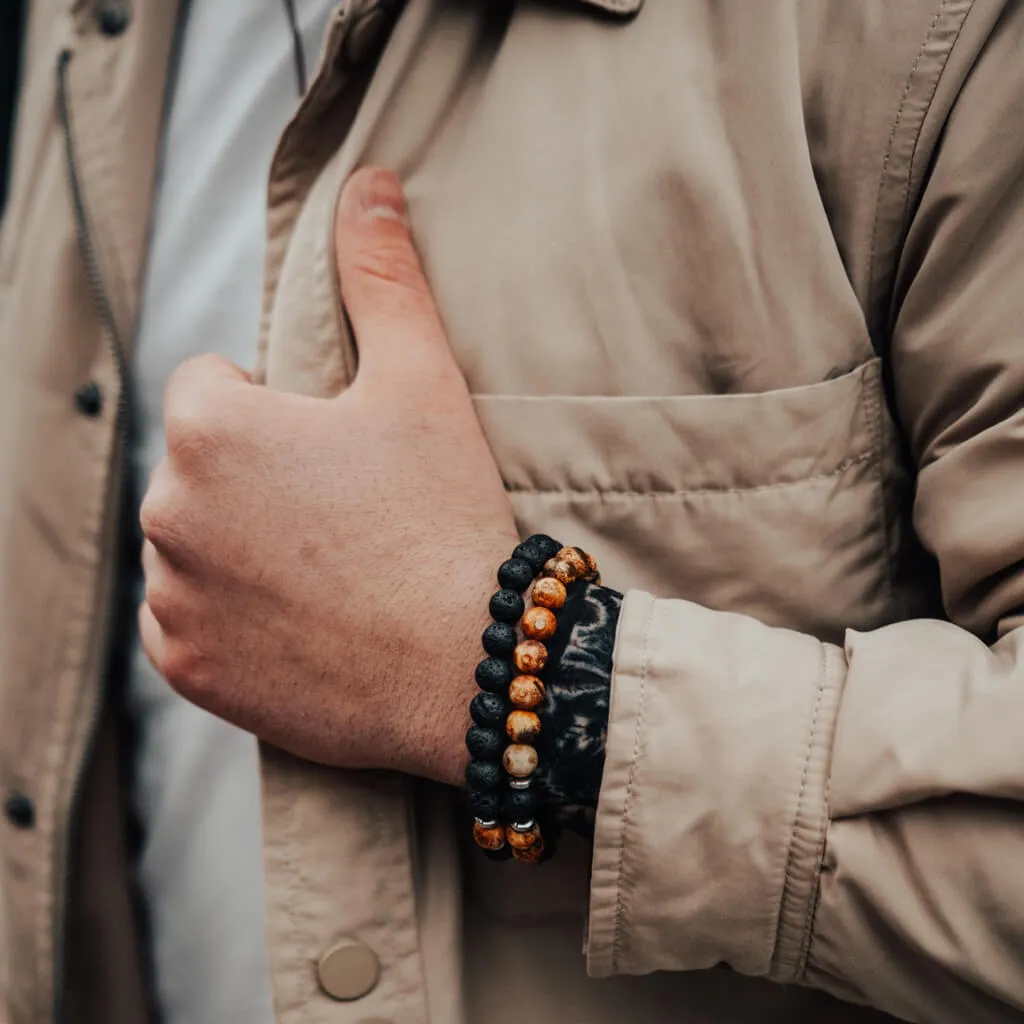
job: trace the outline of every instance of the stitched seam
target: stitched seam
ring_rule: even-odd
[[[876,464],[878,493],[877,498],[882,535],[884,540],[883,562],[887,597],[890,603],[895,599],[895,584],[892,561],[892,545],[891,526],[885,499],[885,475],[884,471],[882,419],[883,414],[880,389],[875,387],[869,395],[865,382],[863,386],[864,402],[867,407],[869,422],[875,449],[878,453]]]
[[[879,180],[879,184],[872,230],[868,270],[868,296],[867,307],[870,318],[873,310],[876,292],[875,279],[875,265],[877,254],[878,233],[881,216],[882,201],[885,194],[885,183],[896,137],[901,123],[906,105],[920,64],[935,28],[949,0],[942,0],[926,32],[925,37],[914,60],[907,78],[895,118],[890,130]],[[908,173],[906,188],[909,192],[910,178]]]
[[[792,891],[798,883],[793,877],[792,868],[801,814],[804,808],[814,742],[819,730],[820,714],[825,690],[826,670],[826,657],[824,644],[819,644],[819,682],[805,754],[797,802],[791,826],[791,835],[786,860],[782,893],[780,898],[772,960],[778,951],[783,925],[782,918],[786,907],[793,895]]]
[[[814,873],[812,897],[808,904],[808,909],[804,926],[804,935],[796,968],[795,983],[800,983],[805,976],[816,923],[816,917],[820,896],[820,880],[823,862],[827,845],[827,839],[832,822],[830,811],[831,776],[829,772],[824,791],[824,799],[827,812],[825,826],[822,830],[816,849],[817,866]]]
[[[856,466],[877,457],[877,451],[873,449],[843,461],[835,470],[795,480],[744,487],[709,487],[688,489],[684,488],[662,491],[645,491],[633,489],[614,489],[530,488],[506,487],[507,493],[537,496],[551,495],[556,496],[583,496],[601,498],[642,498],[655,500],[694,496],[756,493],[797,487],[830,479],[841,475]]]
[[[632,757],[623,807],[616,874],[616,902],[614,919],[611,964],[613,974],[618,974],[618,965],[621,943],[621,924],[624,911],[623,880],[626,832],[629,825],[629,814],[637,771],[644,714],[647,678],[649,638],[653,629],[654,601],[652,598],[645,626],[641,648],[641,670],[637,717],[635,729]]]
[[[974,5],[973,0],[960,22],[956,37],[944,54],[921,120],[922,130],[929,113],[943,75],[964,23]],[[910,187],[917,158],[917,153],[921,138],[920,128],[915,137],[908,166],[908,187],[905,194],[903,212],[900,225],[907,224],[912,194]],[[948,0],[942,0],[938,14],[941,15],[943,9],[947,6]]]

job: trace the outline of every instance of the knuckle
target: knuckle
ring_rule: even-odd
[[[168,503],[166,495],[167,487],[162,480],[162,474],[154,473],[139,508],[139,517],[144,533],[149,539],[154,540],[152,534],[161,528],[165,514],[164,510]]]
[[[155,543],[162,528],[162,512],[157,501],[148,490],[141,503],[139,510],[139,522],[144,536]]]
[[[227,359],[217,353],[204,353],[190,357],[179,364],[172,372],[168,380],[168,390],[192,391],[205,389],[210,381],[218,379],[225,368],[231,365]]]
[[[139,514],[139,521],[144,536],[159,550],[165,549],[171,538],[170,519],[158,502],[147,493],[140,507]]]
[[[168,454],[173,461],[189,466],[208,458],[223,446],[224,440],[231,432],[240,397],[234,389],[216,386],[213,367],[227,362],[218,356],[200,356],[182,363],[172,374],[165,393],[164,422]]]
[[[183,640],[172,640],[166,646],[162,661],[157,667],[168,684],[180,695],[196,704],[208,704],[211,695],[210,678],[206,660],[194,644]]]
[[[216,449],[222,432],[221,415],[218,411],[196,403],[169,408],[165,416],[166,441],[168,454],[174,462],[187,467],[206,460]]]
[[[179,605],[174,598],[160,582],[147,580],[145,591],[145,598],[153,617],[163,630],[173,629],[179,618]]]
[[[196,548],[196,539],[191,531],[185,529],[181,520],[167,511],[161,509],[154,512],[144,505],[140,512],[140,521],[143,533],[160,555],[172,565],[186,564],[193,556]]]
[[[181,541],[180,530],[175,524],[179,522],[180,517],[175,514],[175,502],[173,498],[174,485],[168,473],[157,471],[154,475],[139,507],[139,522],[144,535],[158,551],[167,551],[177,548]]]

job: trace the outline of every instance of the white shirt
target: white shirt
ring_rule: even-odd
[[[298,94],[292,40],[282,0],[195,0],[185,4],[178,62],[163,139],[163,152],[134,364],[139,433],[131,456],[140,494],[165,449],[161,397],[169,374],[183,359],[213,350],[246,367],[251,364],[257,335],[264,250],[266,180],[275,140],[296,106]],[[159,1007],[164,1024],[268,1024],[274,1020],[266,956],[258,765],[254,738],[181,700],[152,669],[133,636],[127,702],[138,732],[133,796],[143,833],[139,880],[148,908]],[[308,65],[314,62],[334,0],[296,0]]]

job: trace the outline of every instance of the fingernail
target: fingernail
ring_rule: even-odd
[[[341,198],[341,206],[344,214],[361,219],[384,219],[407,223],[407,208],[400,180],[393,172],[378,168],[367,167],[357,170],[345,185]]]
[[[402,223],[407,223],[406,218],[404,214],[392,207],[381,205],[375,205],[364,210],[363,215],[369,219],[388,219],[400,221]]]

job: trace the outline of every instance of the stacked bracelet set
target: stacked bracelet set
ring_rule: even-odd
[[[535,535],[520,544],[498,571],[499,590],[491,598],[489,609],[494,621],[483,633],[482,641],[487,657],[478,664],[475,677],[481,690],[471,702],[470,710],[474,725],[467,731],[466,742],[471,758],[466,771],[475,842],[492,858],[538,863],[552,853],[550,840],[547,844],[540,825],[541,806],[532,781],[538,765],[537,742],[542,724],[537,712],[545,700],[544,672],[549,656],[545,643],[557,633],[557,613],[565,604],[569,587],[580,581],[597,581],[598,575],[595,559],[577,547],[564,547],[546,535]],[[531,607],[527,610],[523,594],[531,586]]]

